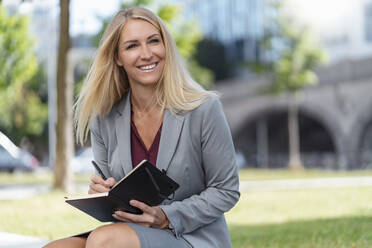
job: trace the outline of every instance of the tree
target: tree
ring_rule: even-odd
[[[152,9],[157,9],[157,13],[165,23],[169,29],[176,43],[181,55],[185,61],[192,76],[196,81],[205,87],[208,88],[213,85],[214,77],[212,71],[199,65],[195,57],[198,42],[202,40],[202,35],[198,27],[196,22],[187,22],[181,19],[180,13],[181,9],[174,5],[164,4]],[[133,0],[123,3],[120,7],[121,9],[133,6],[139,6],[150,7],[154,0]],[[93,39],[93,43],[97,46],[109,21],[108,19],[103,21],[102,27],[98,34]]]
[[[45,124],[47,120],[47,105],[41,101],[38,88],[42,87],[40,84],[36,85],[33,82],[33,78],[38,71],[37,61],[33,51],[33,47],[34,43],[28,32],[28,17],[17,14],[8,15],[5,9],[0,2],[0,116],[0,128],[17,143],[24,137],[38,136],[43,132]]]
[[[267,50],[279,59],[265,68],[272,68],[274,74],[272,87],[270,89],[272,93],[289,92],[288,115],[289,149],[289,168],[294,169],[302,169],[303,165],[300,158],[300,143],[298,117],[298,100],[300,91],[306,86],[317,83],[317,77],[314,71],[316,67],[324,63],[326,59],[325,53],[320,47],[309,28],[305,26],[295,25],[299,22],[293,19],[285,10],[285,6],[283,2],[273,1],[271,5],[277,14],[270,23],[270,28],[266,29],[266,33],[262,42]]]
[[[60,19],[59,42],[58,52],[57,71],[57,107],[58,115],[57,113],[56,138],[56,158],[55,169],[54,188],[65,190],[69,190],[71,178],[71,172],[69,167],[69,163],[73,155],[73,126],[72,121],[73,83],[67,76],[67,56],[69,48],[70,39],[69,32],[69,0],[60,0]]]

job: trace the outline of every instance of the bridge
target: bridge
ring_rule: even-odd
[[[317,71],[319,78],[319,85],[305,88],[299,95],[298,99],[299,113],[301,157],[305,167],[312,168],[341,169],[357,169],[372,168],[372,58],[355,61],[348,60]],[[272,168],[285,167],[288,163],[288,135],[287,118],[289,99],[289,95],[285,93],[278,95],[269,95],[261,94],[263,88],[267,87],[269,83],[267,78],[262,77],[248,80],[231,80],[218,85],[216,89],[222,94],[221,99],[230,126],[237,152],[244,156],[247,164],[254,167]]]

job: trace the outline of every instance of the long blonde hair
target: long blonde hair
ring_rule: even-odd
[[[201,104],[209,96],[217,94],[205,90],[191,78],[179,54],[175,43],[164,23],[158,16],[147,9],[139,7],[132,7],[118,12],[107,27],[100,42],[95,58],[85,80],[77,101],[74,106],[75,111],[74,116],[74,121],[76,129],[76,138],[82,145],[87,138],[92,120],[99,115],[107,115],[115,103],[119,101],[129,89],[129,84],[127,75],[124,69],[116,64],[117,51],[120,35],[125,24],[130,19],[141,19],[147,21],[156,27],[159,31],[162,37],[166,51],[165,65],[162,76],[156,87],[156,95],[158,104],[174,113],[193,110]]]

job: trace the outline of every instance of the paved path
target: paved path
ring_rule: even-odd
[[[51,186],[45,185],[15,185],[17,186],[11,185],[1,185],[0,188],[0,200],[11,200],[22,199],[34,196],[41,193],[45,193],[51,190]]]
[[[0,232],[0,248],[39,248],[46,244],[48,242],[34,237],[32,237],[10,233]]]
[[[372,187],[372,176],[364,176],[366,177],[361,177],[327,178],[313,178],[303,179],[269,180],[245,181],[240,181],[240,190],[280,190],[303,189],[326,188],[358,187]]]
[[[23,199],[37,195],[41,193],[46,193],[50,191],[52,187],[49,185],[42,184],[38,185],[0,185],[0,201],[3,200],[12,200]],[[89,188],[88,185],[84,184],[79,185],[81,184],[75,186],[75,191],[77,190],[83,192],[87,192]]]

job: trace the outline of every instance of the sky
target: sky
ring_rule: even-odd
[[[70,8],[71,14],[71,22],[70,31],[72,36],[78,33],[88,33],[92,34],[97,32],[101,26],[101,22],[98,17],[109,17],[116,13],[119,8],[119,6],[122,1],[118,0],[71,0],[71,4]]]

